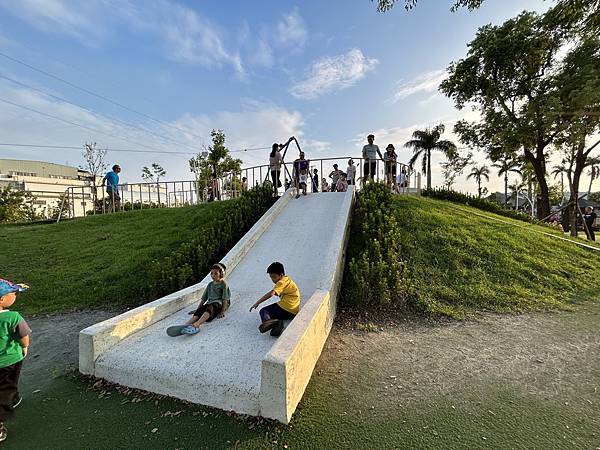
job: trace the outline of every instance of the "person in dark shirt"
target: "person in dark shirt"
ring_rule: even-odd
[[[586,228],[586,234],[589,240],[595,241],[595,233],[593,228],[597,215],[594,211],[593,208],[588,206],[585,210],[584,219],[586,225],[585,230]]]

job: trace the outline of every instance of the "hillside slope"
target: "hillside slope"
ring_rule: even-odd
[[[401,258],[406,260],[409,272],[420,298],[419,303],[423,304],[429,312],[458,317],[481,310],[504,312],[515,312],[553,307],[563,308],[578,300],[599,298],[600,266],[600,253],[535,232],[532,226],[516,227],[475,215],[478,210],[444,201],[403,196],[394,199],[396,217],[401,227]]]

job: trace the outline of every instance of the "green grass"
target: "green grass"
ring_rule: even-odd
[[[551,308],[568,308],[576,299],[585,297],[597,283],[600,272],[600,254],[566,242],[534,232],[538,229],[548,232],[547,228],[533,225],[516,227],[475,215],[479,210],[439,200],[403,196],[395,199],[395,212],[402,230],[400,257],[407,261],[410,275],[420,298],[430,313],[462,318],[478,311],[515,312]]]
[[[2,260],[0,276],[30,285],[30,291],[20,295],[20,300],[14,307],[27,315],[91,308],[103,308],[107,309],[138,305],[149,299],[139,297],[147,281],[145,272],[149,262],[167,255],[215,221],[225,220],[224,213],[227,202],[217,202],[209,204],[183,208],[143,210],[91,217],[53,224],[21,226],[0,226],[0,253]]]

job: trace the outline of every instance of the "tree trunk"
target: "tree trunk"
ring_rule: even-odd
[[[478,187],[478,198],[481,198],[481,179],[479,178],[477,179]]]
[[[428,190],[431,189],[431,151],[428,150],[427,153],[427,188]]]
[[[505,200],[504,205],[506,208],[508,201],[508,194],[507,196],[508,188],[508,173],[505,173],[504,182],[505,180],[504,187],[505,187],[504,191],[505,195]]]
[[[542,146],[536,150],[537,158],[530,150],[526,149],[524,151],[525,156],[534,169],[540,190],[540,200],[537,212],[537,218],[540,219],[544,218],[550,215],[550,206],[548,185],[546,179],[546,175],[545,160]]]

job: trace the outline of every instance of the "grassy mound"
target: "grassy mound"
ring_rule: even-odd
[[[90,308],[110,308],[139,305],[158,296],[151,289],[156,282],[154,266],[167,266],[186,256],[180,249],[200,236],[209,235],[220,243],[213,251],[214,258],[220,258],[270,205],[260,204],[260,193],[253,193],[249,196],[234,200],[176,209],[152,209],[97,216],[55,224],[20,226],[0,226],[0,254],[2,258],[0,277],[29,284],[32,288],[21,296],[14,308],[26,314],[51,313]],[[250,206],[254,202],[255,210],[239,220],[235,220],[236,211],[246,211]],[[223,228],[224,232],[215,231],[215,227]],[[193,282],[188,275],[186,284]]]
[[[535,226],[517,227],[474,215],[475,209],[437,200],[404,196],[396,198],[394,214],[402,230],[399,257],[404,260],[419,295],[419,302],[430,312],[459,318],[479,310],[488,310],[500,312],[520,312],[528,310],[566,307],[574,301],[593,297],[600,272],[600,253],[538,233]]]

